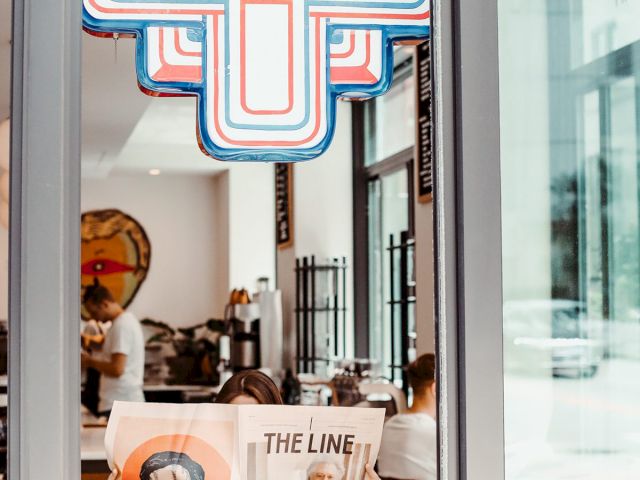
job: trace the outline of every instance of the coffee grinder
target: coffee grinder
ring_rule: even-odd
[[[231,342],[231,366],[235,372],[250,369],[256,369],[260,367],[260,327],[259,323],[260,311],[259,304],[255,303],[248,303],[244,304],[237,304],[232,306],[231,329],[232,327]]]

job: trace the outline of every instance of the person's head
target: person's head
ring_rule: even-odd
[[[307,470],[307,480],[342,480],[344,473],[344,469],[342,465],[329,459],[319,459],[311,464]]]
[[[236,374],[226,381],[216,398],[216,403],[239,404],[253,404],[282,405],[283,403],[280,393],[276,385],[268,376],[261,372],[256,370],[246,370]]]
[[[435,354],[429,353],[421,356],[411,363],[407,368],[409,383],[413,391],[414,396],[423,398],[428,397],[432,397],[435,401],[436,395],[435,368]]]
[[[140,473],[140,480],[205,480],[205,474],[202,466],[197,463],[184,453],[168,451],[157,453],[148,458],[142,465]]]
[[[83,305],[92,318],[98,321],[103,322],[112,320],[118,316],[122,311],[121,306],[117,303],[109,290],[95,281],[94,284],[85,287],[82,300]]]

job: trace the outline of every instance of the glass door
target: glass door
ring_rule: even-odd
[[[638,2],[582,0],[535,1],[499,0],[500,44],[503,294],[505,449],[505,479],[632,479],[640,470],[640,420],[637,405],[640,364],[640,201],[639,165],[640,114],[640,44],[636,27],[640,12]],[[543,33],[535,45],[525,31],[531,28]]]
[[[400,305],[392,301],[400,296],[401,280],[396,276],[400,269],[400,257],[391,250],[391,242],[392,236],[399,242],[401,233],[410,229],[409,209],[410,200],[409,169],[403,168],[373,178],[369,183],[369,270],[370,352],[380,352],[379,360],[382,375],[389,379],[398,381],[398,386],[402,388],[402,366],[407,363],[402,354],[401,339],[409,333],[402,331],[400,319]]]
[[[581,220],[581,282],[588,318],[594,321],[605,344],[605,356],[609,358],[638,358],[640,348],[637,325],[640,320],[640,235],[638,195],[637,96],[636,77],[629,75],[621,77],[601,77],[601,87],[584,95],[583,100],[584,131],[582,139],[584,166],[579,203]]]
[[[600,113],[605,116],[605,125],[611,130],[607,135],[610,141],[607,159],[608,166],[607,173],[607,222],[606,226],[609,258],[608,271],[608,313],[611,343],[609,347],[612,360],[625,358],[640,360],[639,328],[640,324],[640,244],[638,162],[638,121],[637,117],[638,91],[635,76],[614,79],[608,90],[609,100],[604,102],[606,110]]]

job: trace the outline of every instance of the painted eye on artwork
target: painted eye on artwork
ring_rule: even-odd
[[[129,272],[134,270],[134,267],[132,266],[108,259],[93,259],[82,264],[81,271],[83,275],[104,275],[118,273]]]

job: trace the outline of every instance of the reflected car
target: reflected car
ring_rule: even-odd
[[[557,377],[593,377],[597,372],[604,357],[604,321],[590,318],[586,315],[586,306],[580,301],[555,299],[549,300],[511,301],[505,303],[503,311],[504,353],[505,371],[551,374]]]

